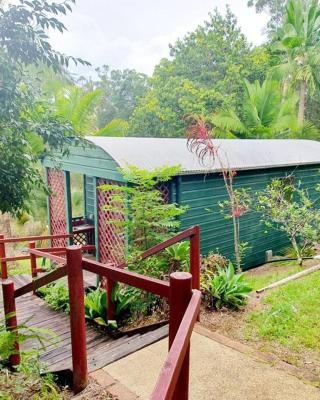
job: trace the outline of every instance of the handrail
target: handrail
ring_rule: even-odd
[[[46,252],[36,249],[31,249],[30,248],[29,253],[31,256],[32,254],[36,256],[46,258],[59,263],[65,263],[65,258],[61,257],[58,256],[51,253]]]
[[[165,241],[155,245],[145,251],[139,256],[138,260],[142,260],[146,258],[154,255],[175,244],[179,242],[189,238],[197,234],[199,227],[195,226],[184,231],[179,233],[171,238]],[[127,266],[127,262],[126,264],[125,262],[118,265],[117,266],[118,268],[122,268]]]
[[[38,241],[56,239],[71,238],[75,235],[71,234],[57,234],[53,235],[33,236],[22,237],[4,238],[0,238],[0,244],[3,243],[14,243],[23,242]]]
[[[149,257],[157,254],[167,248],[179,242],[189,238],[191,241],[190,251],[191,255],[190,259],[193,257],[193,262],[190,260],[190,273],[192,274],[193,282],[193,288],[198,289],[200,285],[200,269],[199,260],[193,255],[199,253],[200,249],[200,230],[199,226],[193,226],[179,233],[171,238],[152,247],[143,252],[139,257],[138,260],[143,260]],[[128,262],[123,262],[115,266],[122,269],[128,266]]]
[[[113,281],[119,281],[125,284],[136,287],[140,289],[148,291],[159,296],[169,298],[169,283],[155,278],[147,277],[143,275],[115,267],[112,264],[108,265],[100,263],[96,261],[90,260],[83,258],[82,261],[82,268],[88,271],[110,279]]]
[[[158,378],[156,385],[150,398],[150,400],[169,400],[173,397],[174,392],[188,348],[194,325],[197,319],[200,308],[201,298],[201,291],[193,289],[191,298],[176,335]]]
[[[14,297],[17,298],[32,291],[34,291],[41,287],[46,285],[67,275],[67,269],[66,265],[63,266],[58,268],[39,278],[34,279],[33,281],[19,288],[14,291]]]

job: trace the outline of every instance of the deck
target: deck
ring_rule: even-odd
[[[69,321],[69,316],[61,312],[54,311],[40,298],[31,294],[27,294],[18,298],[16,302],[18,324],[23,324],[26,320],[29,327],[37,327],[49,330],[51,335],[55,335],[49,341],[45,343],[45,349],[40,349],[40,360],[45,363],[49,372],[56,372],[68,369],[72,370],[71,345],[71,339]],[[87,337],[88,371],[92,372],[107,365],[151,344],[167,336],[169,327],[165,326],[143,333],[116,335],[110,335],[95,327],[87,324]],[[15,288],[21,287],[30,281],[30,276],[15,276],[11,278],[15,284]],[[38,341],[33,340],[23,344],[22,350],[37,349],[40,347]],[[94,274],[89,274],[93,276],[86,275],[85,279],[87,286],[92,286]],[[1,305],[0,310],[1,315],[3,315],[3,309]],[[1,304],[2,302],[2,292],[1,294]]]

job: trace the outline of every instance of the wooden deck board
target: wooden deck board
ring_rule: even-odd
[[[26,321],[28,326],[37,327],[50,330],[55,337],[48,341],[44,350],[40,349],[40,360],[44,362],[47,366],[48,371],[55,372],[66,369],[72,369],[71,348],[71,341],[69,321],[69,316],[61,312],[54,311],[40,298],[30,293],[18,298],[16,302],[18,324],[22,324]],[[106,333],[102,332],[91,325],[87,324],[87,337],[88,365],[89,373],[149,345],[167,336],[169,327],[165,326],[143,334],[138,334],[131,336],[124,335],[116,338]],[[16,289],[31,281],[30,277],[26,275],[12,277]],[[35,340],[30,340],[22,345],[22,349],[39,349],[41,345]],[[2,296],[0,284],[0,317],[3,316]]]

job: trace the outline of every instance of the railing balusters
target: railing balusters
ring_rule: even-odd
[[[84,308],[84,292],[83,281],[82,258],[81,246],[70,246],[66,248],[67,266],[67,272],[69,292],[70,314],[71,341],[72,351],[73,377],[73,390],[75,395],[87,387],[88,375],[87,361],[86,340],[85,313]]]
[[[2,260],[6,258],[6,253],[5,244],[4,242],[0,242],[0,249],[1,267],[1,277],[2,279],[6,279],[8,278],[7,263],[7,262]],[[0,235],[0,240],[4,240],[5,239],[3,234]]]
[[[195,290],[200,288],[200,230],[199,226],[195,226],[194,229],[194,233],[190,238],[190,271],[192,275],[192,286]]]
[[[13,332],[18,336],[17,325],[16,309],[14,289],[14,284],[11,280],[6,280],[2,282],[3,299],[5,319],[6,329],[11,332]],[[14,344],[14,354],[10,355],[9,360],[10,365],[14,367],[20,364],[20,357],[19,344],[17,340]]]
[[[32,279],[36,278],[37,276],[37,263],[36,256],[30,252],[30,261],[31,271]],[[30,242],[29,245],[29,250],[35,249],[36,245],[36,243],[34,242]],[[36,294],[35,290],[34,292],[33,290],[33,294]]]

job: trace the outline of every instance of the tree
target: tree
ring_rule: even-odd
[[[252,50],[249,44],[239,28],[235,17],[228,7],[225,17],[216,9],[203,24],[170,47],[171,60],[163,59],[155,69],[153,76],[150,81],[150,88],[145,96],[140,99],[129,122],[129,134],[139,136],[183,136],[189,123],[188,114],[200,114],[206,116],[220,108],[234,108],[238,111],[241,107],[243,90],[242,83],[242,78],[264,80],[270,60],[271,54],[266,46]]]
[[[63,150],[68,136],[74,135],[74,131],[68,122],[54,115],[50,109],[50,105],[35,98],[30,86],[27,66],[45,64],[57,72],[68,65],[70,61],[86,64],[83,60],[64,55],[54,50],[49,43],[46,31],[50,28],[63,32],[66,27],[55,17],[59,14],[64,14],[71,9],[72,0],[61,3],[49,3],[43,0],[33,2],[20,0],[18,4],[0,5],[0,99],[1,103],[0,112],[0,126],[1,130],[0,145],[0,211],[18,214],[24,208],[34,185],[40,185],[42,180],[37,168],[38,158],[32,147],[37,139],[44,143],[48,148],[55,147]]]
[[[216,128],[216,135],[219,135],[250,138],[288,138],[292,137],[311,138],[318,138],[318,131],[312,124],[306,123],[303,126],[299,121],[296,114],[296,107],[298,100],[297,96],[289,91],[284,96],[282,92],[281,86],[278,81],[265,80],[261,85],[258,81],[251,83],[245,80],[244,85],[245,91],[243,108],[241,113],[236,113],[236,111],[231,109],[217,111],[209,120],[213,123]]]
[[[87,134],[92,134],[97,128],[97,121],[96,110],[101,100],[102,94],[101,90],[97,89],[92,91],[88,91],[76,85],[69,85],[61,88],[56,92],[54,93],[53,104],[53,109],[55,113],[71,123],[74,129],[77,133],[82,135]]]
[[[128,121],[132,114],[140,98],[144,96],[148,88],[149,83],[147,75],[140,73],[133,69],[117,70],[111,70],[108,66],[104,65],[103,67],[96,70],[98,74],[98,80],[92,82],[93,87],[101,90],[102,96],[102,100],[97,111],[97,115],[98,127],[101,128],[112,121],[118,119]]]
[[[176,218],[185,212],[185,207],[179,207],[173,203],[165,203],[158,186],[168,181],[179,172],[180,167],[165,167],[157,168],[151,171],[143,170],[131,165],[121,170],[121,174],[128,185],[122,185],[106,184],[101,186],[102,190],[107,191],[111,194],[109,204],[105,205],[105,210],[110,212],[115,217],[110,219],[109,223],[115,225],[119,230],[120,235],[126,232],[129,242],[130,249],[135,252],[142,252],[158,243],[168,239],[180,225],[179,220]]]
[[[258,209],[262,214],[262,220],[268,228],[274,228],[286,234],[294,249],[300,266],[302,261],[303,250],[318,243],[319,239],[320,215],[320,211],[317,205],[317,200],[313,201],[305,190],[295,186],[290,176],[283,179],[276,179],[271,182],[265,190],[257,193]]]
[[[320,7],[317,0],[304,1],[302,0],[289,0],[286,7],[283,26],[279,32],[279,39],[277,43],[277,48],[285,53],[285,59],[283,63],[273,69],[273,73],[278,75],[284,79],[284,91],[290,84],[297,88],[299,92],[298,120],[302,124],[305,118],[306,97],[308,93],[313,94],[316,88],[319,88],[320,78],[319,72],[320,56]]]
[[[266,12],[270,15],[270,19],[267,25],[267,31],[271,37],[275,31],[281,26],[283,18],[285,11],[285,5],[287,0],[249,0],[247,3],[249,7],[255,7],[256,13]]]

